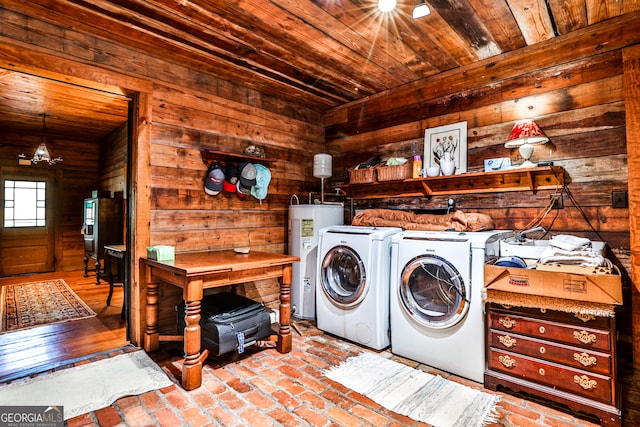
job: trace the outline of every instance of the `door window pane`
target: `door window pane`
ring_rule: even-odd
[[[4,227],[10,228],[21,227],[42,227],[46,226],[46,181],[29,181],[5,180],[4,185]]]

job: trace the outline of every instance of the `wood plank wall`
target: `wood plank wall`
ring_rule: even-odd
[[[552,210],[541,223],[554,234],[568,233],[606,241],[610,249],[609,256],[623,272],[626,304],[620,311],[618,324],[621,330],[622,350],[630,363],[632,355],[631,304],[629,210],[612,208],[612,191],[627,191],[627,147],[625,139],[625,96],[623,74],[622,48],[638,43],[638,18],[619,21],[617,25],[600,24],[569,36],[558,37],[537,47],[524,49],[520,54],[509,54],[365,99],[335,108],[326,115],[327,141],[336,169],[332,184],[348,181],[347,169],[375,155],[409,157],[413,143],[423,147],[425,129],[461,121],[468,122],[468,171],[482,171],[485,158],[510,157],[515,165],[522,161],[516,149],[506,149],[504,144],[516,119],[533,118],[551,140],[545,145],[536,147],[533,161],[551,161],[565,168],[569,184],[563,189],[564,209]],[[533,192],[452,195],[458,210],[485,212],[494,218],[497,228],[522,230],[543,211],[554,190]],[[419,210],[446,209],[448,197],[433,197],[359,201],[355,208],[378,207]]]
[[[211,74],[166,57],[155,57],[144,51],[136,50],[107,37],[86,33],[65,23],[71,16],[59,17],[24,2],[8,1],[0,9],[0,21],[12,24],[0,26],[0,60],[31,71],[41,69],[59,74],[66,72],[73,77],[105,79],[102,83],[135,90],[144,80],[152,82],[150,106],[141,116],[145,122],[141,132],[150,132],[150,183],[137,182],[138,187],[150,186],[151,212],[135,212],[138,217],[150,216],[150,238],[145,244],[173,244],[177,251],[192,251],[248,245],[255,249],[276,252],[286,252],[286,218],[290,196],[319,190],[319,181],[312,177],[313,154],[324,150],[323,115],[303,105],[289,102],[217,78]],[[250,145],[261,145],[269,157],[279,160],[270,166],[272,177],[268,195],[262,204],[249,195],[243,201],[234,195],[207,196],[202,189],[207,166],[200,149],[207,148],[238,153]],[[89,183],[95,183],[97,150],[69,147],[69,153],[63,152],[65,173],[84,193],[92,189]],[[248,288],[251,296],[269,303],[275,301],[278,288],[277,281],[267,281]],[[75,217],[68,222],[68,233],[79,232],[80,222]],[[84,173],[68,165],[66,157],[77,157]],[[74,202],[63,203],[70,216],[80,213]],[[143,312],[134,300],[134,315],[143,320]],[[81,258],[82,248],[69,255]]]

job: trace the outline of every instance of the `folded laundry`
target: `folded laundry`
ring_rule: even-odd
[[[549,245],[563,250],[569,251],[580,250],[592,247],[591,241],[587,238],[582,238],[577,236],[562,234],[558,235],[552,236],[549,242]]]
[[[563,264],[587,266],[601,266],[604,262],[604,258],[600,255],[597,254],[592,251],[565,251],[557,249],[548,248],[541,255],[539,262],[543,264]]]

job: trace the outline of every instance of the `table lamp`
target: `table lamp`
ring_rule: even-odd
[[[534,150],[534,144],[544,144],[549,140],[533,119],[524,119],[516,122],[509,136],[508,140],[505,144],[505,148],[513,148],[518,147],[520,155],[524,158],[524,162],[518,167],[523,168],[532,168],[538,165],[529,160]]]
[[[324,179],[332,176],[332,159],[331,155],[323,153],[319,153],[314,156],[313,176],[317,178],[321,178],[321,204],[324,204],[324,186],[325,188]]]

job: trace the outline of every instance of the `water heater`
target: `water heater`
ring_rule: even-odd
[[[342,225],[344,221],[344,209],[342,205],[309,204],[292,205],[289,208],[289,225],[288,229],[289,241],[289,254],[300,257],[300,262],[293,264],[292,270],[293,274],[291,288],[291,302],[292,316],[301,319],[315,319],[315,288],[316,268],[318,248],[318,230],[333,225]]]

